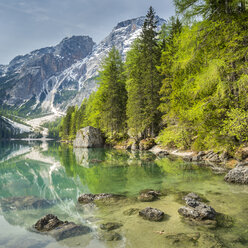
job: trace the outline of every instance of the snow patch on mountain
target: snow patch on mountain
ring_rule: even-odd
[[[97,80],[98,72],[101,66],[102,61],[107,55],[114,45],[119,51],[124,61],[127,53],[131,48],[131,46],[134,40],[141,34],[144,21],[146,17],[141,17],[133,19],[129,20],[118,23],[117,25],[107,37],[97,45],[94,46],[92,53],[82,60],[75,63],[70,67],[62,72],[60,75],[56,76],[56,87],[52,90],[53,97],[48,94],[42,106],[44,110],[50,107],[50,109],[55,109],[58,111],[65,111],[69,105],[80,105],[84,98],[88,98],[92,92],[97,90]],[[60,96],[62,91],[66,91],[73,90],[77,90],[77,92],[73,98],[65,104],[55,103],[50,99],[54,99],[56,95]],[[158,26],[158,31],[162,25],[167,21],[157,16]],[[70,82],[75,82],[74,88],[70,88]]]

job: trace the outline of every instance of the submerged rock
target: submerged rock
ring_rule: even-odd
[[[100,129],[95,128],[90,126],[89,126],[79,130],[76,135],[76,139],[74,140],[73,145],[75,147],[90,148],[103,147],[104,141]]]
[[[179,243],[197,243],[197,241],[198,241],[200,237],[200,233],[198,232],[194,233],[181,233],[166,235],[166,237],[165,238],[172,241],[173,244],[177,243],[181,244]]]
[[[228,172],[224,179],[226,181],[230,183],[247,184],[248,184],[248,163],[246,162],[244,163],[240,163],[233,169]]]
[[[183,248],[188,247],[192,247],[211,248],[222,248],[226,247],[215,234],[206,234],[198,232],[194,232],[196,233],[179,233],[167,235],[165,237],[167,241],[168,242],[172,245],[176,247],[181,247]]]
[[[139,197],[138,195],[138,200],[142,202],[150,202],[158,199],[158,196],[162,195],[160,193],[160,192],[152,190],[153,189],[149,189],[141,191]]]
[[[131,208],[126,210],[123,212],[124,215],[129,216],[137,214],[140,210],[141,209],[135,208]]]
[[[99,240],[106,241],[118,241],[122,239],[122,237],[119,233],[115,232],[103,232],[99,234]]]
[[[109,231],[117,229],[123,226],[121,223],[109,222],[107,223],[99,225],[101,226],[99,227],[103,230]]]
[[[144,209],[140,211],[139,210],[139,215],[141,216],[145,219],[152,221],[159,221],[163,220],[164,216],[164,212],[161,211],[161,210],[154,208],[148,207]]]
[[[216,212],[212,207],[202,202],[201,198],[196,194],[194,193],[190,193],[184,197],[184,199],[186,203],[187,206],[185,206],[181,207],[178,211],[179,214],[187,218],[198,220],[214,220],[216,216],[217,213]]]
[[[0,200],[1,207],[3,211],[17,210],[32,209],[48,208],[52,206],[54,203],[51,201],[50,201],[33,196],[23,196],[19,197],[16,197],[4,198]]]
[[[81,235],[91,232],[91,230],[88,226],[78,225],[72,222],[64,221],[59,220],[57,216],[50,214],[48,214],[36,222],[34,226],[33,227],[37,232],[46,234],[50,235],[54,238],[59,241],[64,239]]]
[[[107,201],[105,200],[109,201],[113,200],[115,201],[121,198],[123,198],[123,196],[119,195],[112,194],[106,193],[102,193],[98,194],[83,194],[79,196],[78,201],[80,203],[85,204],[98,201]]]

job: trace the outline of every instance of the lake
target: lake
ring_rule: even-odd
[[[1,203],[0,216],[0,248],[28,248],[89,247],[132,247],[136,248],[179,247],[248,247],[248,186],[242,185],[234,185],[223,182],[224,175],[215,175],[209,167],[185,162],[178,158],[158,158],[150,152],[136,152],[108,149],[75,149],[68,145],[55,142],[36,142],[13,141],[0,143],[0,202],[15,197],[23,198],[33,196],[53,202],[49,208],[27,209],[12,208],[6,209]],[[207,199],[209,204],[218,212],[225,216],[225,222],[214,227],[188,221],[178,215],[178,209],[185,204],[181,198],[189,192],[195,192]],[[59,219],[71,221],[88,226],[92,229],[91,233],[59,241],[55,241],[52,237],[32,232],[30,228],[35,224],[38,219],[49,213],[56,215]],[[124,195],[126,199],[108,204],[89,204],[83,205],[76,202],[81,193],[111,193]],[[131,208],[139,210],[152,206],[161,210],[166,214],[164,220],[160,222],[151,222],[140,217],[137,212],[133,214],[127,214]],[[108,222],[117,222],[123,225],[114,231],[121,235],[122,239],[118,241],[101,240],[102,231],[100,225]],[[140,191],[146,189],[160,190],[163,194],[159,200],[151,202],[141,202],[136,199]]]

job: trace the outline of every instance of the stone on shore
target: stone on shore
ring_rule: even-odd
[[[146,138],[148,139],[144,139],[140,141],[139,145],[139,149],[142,150],[148,150],[150,149],[156,144],[154,139],[152,138]]]
[[[244,184],[248,184],[248,162],[243,162],[245,163],[240,163],[233,169],[228,172],[224,179],[226,181],[230,183]]]
[[[104,142],[101,131],[99,129],[89,126],[79,130],[76,135],[76,139],[74,140],[73,145],[75,147],[88,148],[92,148],[103,147],[104,143]]]
[[[34,226],[33,227],[35,230],[37,232],[50,235],[51,236],[57,240],[57,241],[72,237],[79,236],[91,232],[91,230],[89,227],[82,225],[78,225],[72,222],[64,221],[59,220],[57,216],[50,214],[48,214],[36,222]]]

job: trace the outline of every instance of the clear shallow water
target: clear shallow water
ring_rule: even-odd
[[[150,153],[137,153],[108,149],[74,149],[68,146],[53,142],[45,143],[1,142],[0,147],[0,199],[18,196],[33,196],[54,201],[55,205],[47,209],[35,209],[6,211],[0,210],[0,248],[21,247],[39,248],[75,247],[132,247],[137,248],[166,247],[248,247],[248,186],[231,185],[224,182],[223,175],[215,175],[209,168],[184,162],[180,160],[158,159]],[[182,206],[180,199],[184,193],[192,191],[203,195],[210,201],[209,203],[216,211],[230,216],[234,222],[233,226],[226,228],[222,227],[211,229],[183,221],[177,212],[178,208]],[[50,237],[33,233],[28,230],[37,220],[48,213],[56,214],[60,219],[88,225],[93,229],[93,233],[68,239],[58,242]],[[104,193],[110,193],[125,194],[128,198],[110,205],[90,206],[81,206],[77,204],[77,198],[82,193]],[[157,208],[167,213],[164,221],[158,223],[144,220],[137,215],[126,216],[123,212],[131,208],[142,209],[149,206]],[[102,241],[98,239],[100,224],[111,221],[123,223],[122,228],[115,230],[124,238],[120,241]],[[148,188],[162,191],[168,193],[157,201],[149,203],[139,202],[135,199],[140,191]],[[197,235],[201,236],[197,241],[184,235]],[[158,231],[165,231],[160,235]],[[170,234],[172,238],[167,238]]]

